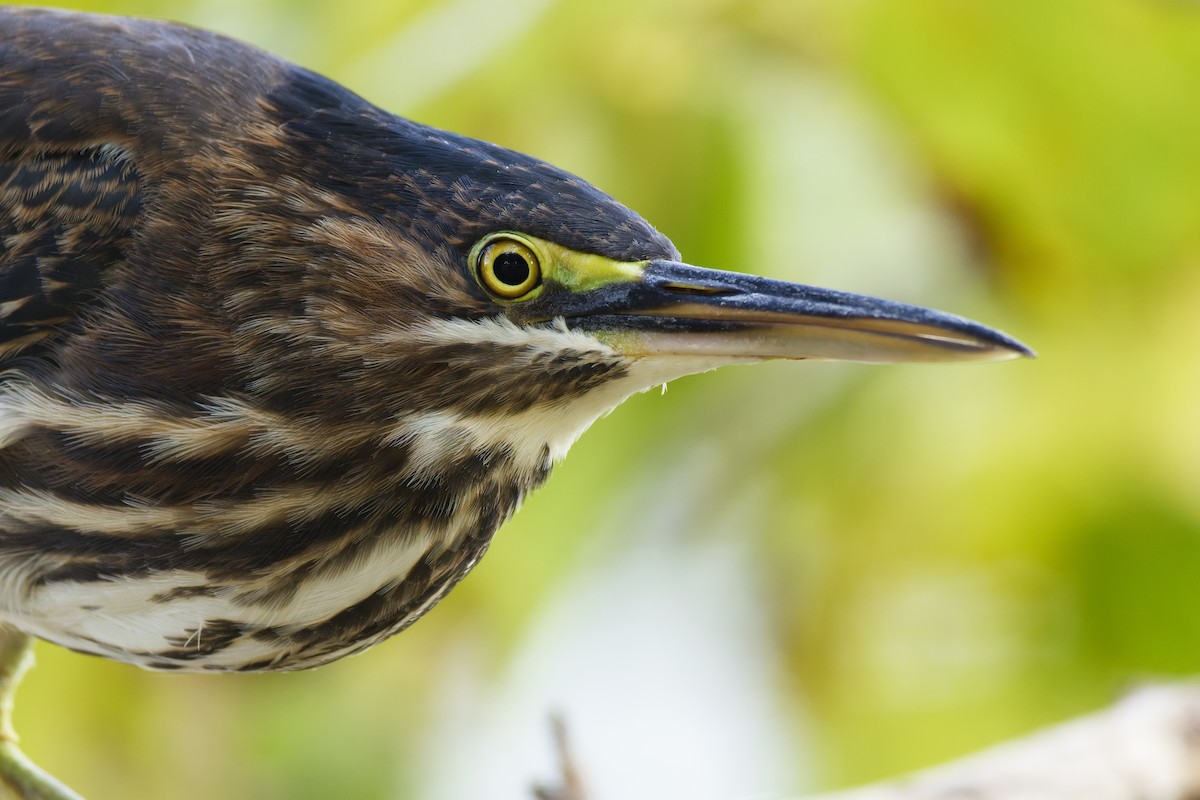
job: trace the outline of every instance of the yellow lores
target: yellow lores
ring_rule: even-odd
[[[79,650],[159,670],[250,671],[302,669],[358,652],[406,628],[440,600],[481,559],[493,536],[587,426],[636,391],[723,364],[772,358],[838,358],[871,361],[1000,359],[1030,354],[1022,344],[979,323],[926,308],[684,264],[670,241],[635,213],[585,181],[536,158],[396,117],[313,72],[224,37],[165,23],[3,6],[0,10],[0,417],[0,624]]]
[[[505,230],[485,237],[472,250],[471,261],[477,264],[480,284],[500,301],[523,302],[537,298],[546,282],[580,293],[617,283],[637,282],[649,261],[626,263],[591,254],[578,252],[545,240]]]

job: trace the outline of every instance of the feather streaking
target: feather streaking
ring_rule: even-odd
[[[775,358],[892,361],[998,360],[1033,355],[1017,340],[964,317],[892,301],[683,264],[671,243],[644,220],[586,182],[529,156],[391,116],[317,74],[220,36],[164,23],[0,7],[0,621],[73,648],[159,669],[226,670],[294,669],[320,664],[367,647],[413,623],[476,564],[497,529],[591,423],[637,391],[716,366]]]
[[[466,251],[484,232],[514,228],[613,259],[671,258],[675,249],[639,217],[579,179],[527,156],[391,116],[320,76],[221,36],[162,23],[11,8],[0,10],[0,443],[0,618],[67,647],[160,669],[250,670],[307,668],[362,649],[404,628],[436,603],[480,558],[493,534],[589,424],[630,394],[668,378],[651,362],[630,362],[583,333],[508,321],[464,269]]]

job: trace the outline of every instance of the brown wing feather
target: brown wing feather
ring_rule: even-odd
[[[61,152],[19,152],[0,160],[0,362],[43,340],[72,318],[79,307],[100,288],[104,271],[122,257],[142,207],[138,173],[125,152],[117,146],[108,146]]]
[[[265,53],[206,32],[151,21],[75,14],[50,10],[0,7],[0,367],[17,353],[33,353],[93,307],[115,283],[143,280],[151,273],[188,275],[185,255],[195,249],[191,239],[202,234],[205,197],[225,155],[218,146],[252,114],[264,86],[271,85],[282,63]],[[124,280],[117,275],[128,264]]]

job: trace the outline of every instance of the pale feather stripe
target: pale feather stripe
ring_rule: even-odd
[[[0,488],[0,519],[31,526],[117,536],[133,536],[171,532],[193,536],[242,538],[261,528],[285,523],[304,524],[332,511],[363,506],[382,496],[393,496],[398,476],[389,476],[383,480],[281,488],[264,488],[251,499],[234,501],[200,501],[192,504],[150,505],[133,499],[119,504],[98,504],[74,501],[44,490]]]
[[[461,457],[473,450],[504,443],[513,447],[516,460],[523,468],[538,468],[547,444],[557,459],[590,422],[616,404],[629,392],[608,392],[602,387],[575,402],[535,406],[516,414],[466,415],[449,411],[416,412],[389,426],[329,426],[318,430],[227,397],[211,401],[199,417],[174,419],[145,404],[90,401],[84,406],[25,385],[8,388],[0,397],[0,446],[10,445],[38,426],[58,430],[85,443],[111,443],[140,440],[150,463],[226,454],[239,447],[247,447],[247,456],[281,453],[295,464],[312,464],[334,456],[374,437],[381,447],[404,445],[411,447],[412,473],[421,480],[435,476],[443,459]]]
[[[101,535],[133,536],[174,532],[184,535],[211,537],[243,537],[261,528],[282,523],[304,523],[339,508],[349,508],[369,502],[383,492],[394,490],[394,485],[371,482],[360,486],[340,485],[263,491],[251,500],[233,502],[207,501],[190,504],[159,506],[132,501],[120,504],[97,504],[76,502],[45,491],[29,489],[0,489],[0,521]]]
[[[619,379],[603,384],[583,397],[536,405],[516,413],[470,415],[446,410],[411,413],[389,427],[343,426],[312,429],[228,398],[210,402],[203,416],[182,420],[170,418],[141,403],[89,403],[86,409],[26,386],[6,392],[0,399],[0,447],[14,443],[28,431],[40,426],[57,429],[86,443],[144,440],[143,450],[152,463],[225,454],[241,446],[249,447],[246,455],[282,453],[295,464],[311,464],[339,454],[375,437],[381,447],[404,445],[411,448],[409,471],[420,481],[437,476],[440,464],[468,455],[471,451],[501,445],[508,446],[521,469],[540,469],[547,449],[553,460],[559,460],[587,426],[640,387]]]
[[[211,535],[241,537],[261,528],[285,522],[300,524],[314,520],[326,513],[340,509],[347,510],[367,504],[382,494],[396,492],[396,486],[392,475],[385,481],[375,481],[332,483],[320,486],[307,486],[262,490],[251,500],[237,502],[201,501],[194,505],[195,525],[189,527]]]
[[[716,365],[693,360],[643,358],[629,362],[626,375],[603,383],[581,397],[535,405],[515,413],[469,415],[446,410],[411,413],[391,425],[313,430],[272,412],[262,411],[233,398],[212,399],[198,418],[172,419],[147,404],[90,402],[80,406],[22,383],[8,386],[0,395],[0,446],[12,443],[31,427],[45,425],[93,442],[143,438],[147,453],[158,459],[225,452],[231,445],[248,440],[252,452],[283,452],[290,458],[318,461],[375,437],[381,446],[408,446],[410,460],[402,472],[390,478],[420,483],[436,481],[443,466],[487,449],[507,448],[518,471],[538,471],[561,458],[587,427],[632,394],[675,377]],[[104,506],[72,503],[44,493],[12,491],[2,500],[13,517],[64,528],[122,534],[154,529],[183,529],[196,533],[242,535],[257,528],[290,520],[304,521],[334,508],[368,502],[387,486],[369,481],[347,496],[348,484],[324,490],[308,487],[274,490],[266,488],[250,502],[200,503],[192,506],[152,507],[132,503]],[[559,349],[567,342],[603,349],[592,337],[563,329],[524,328],[503,320],[429,322],[418,336],[426,341],[505,342]]]
[[[264,627],[279,627],[282,633],[292,633],[325,620],[390,586],[403,582],[421,558],[428,554],[434,542],[441,543],[441,537],[429,532],[406,528],[402,532],[375,534],[374,546],[359,548],[355,557],[334,566],[319,564],[306,574],[294,575],[295,593],[284,596],[268,592],[261,601],[246,602],[256,594],[243,585],[233,598],[239,610],[229,609],[229,613]]]
[[[630,396],[678,376],[677,365],[663,361],[642,359],[629,363],[626,374],[601,384],[582,396],[533,405],[521,411],[471,415],[450,411],[437,411],[413,413],[394,423],[382,438],[386,443],[410,446],[410,471],[421,478],[436,476],[439,465],[449,458],[464,456],[474,451],[502,446],[510,448],[515,463],[522,469],[539,469],[547,456],[553,464],[562,461],[571,446],[587,428]],[[693,362],[687,367],[703,369],[707,366]]]
[[[109,656],[136,663],[145,660],[129,652],[152,652],[173,648],[172,641],[185,641],[199,649],[204,644],[204,625],[209,619],[241,623],[252,629],[282,625],[284,634],[321,623],[407,576],[430,547],[428,537],[384,537],[374,550],[337,571],[331,571],[303,580],[285,607],[238,603],[233,589],[216,596],[180,597],[164,604],[152,600],[156,594],[181,587],[206,586],[210,582],[201,574],[175,570],[143,578],[117,578],[100,593],[88,583],[54,582],[36,589],[36,602],[19,605],[26,611],[36,608],[39,613],[16,620],[22,628],[51,641],[88,651],[96,651],[93,641],[102,642]],[[196,662],[195,669],[210,663],[235,668],[244,663],[277,655],[278,645],[256,642],[248,637]]]
[[[319,430],[285,415],[257,408],[239,399],[224,397],[210,399],[194,416],[169,416],[153,406],[133,401],[119,402],[54,396],[26,383],[7,386],[0,395],[0,448],[13,444],[33,429],[43,427],[61,432],[86,445],[141,441],[144,454],[154,463],[224,455],[245,447],[249,455],[280,452],[296,463],[310,463],[340,453],[370,437],[371,427],[359,425],[328,426]]]
[[[0,359],[7,359],[16,355],[26,348],[50,335],[51,330],[43,330],[33,332],[17,338],[7,340],[0,345]]]
[[[551,327],[531,327],[518,325],[505,318],[486,318],[477,320],[451,319],[437,319],[414,326],[397,325],[377,332],[365,343],[374,355],[374,360],[387,360],[391,349],[398,345],[410,347],[414,344],[425,346],[472,344],[528,348],[535,353],[556,353],[567,351],[586,352],[609,358],[616,356],[616,352],[590,335],[569,329],[562,318],[556,319]]]
[[[384,442],[411,445],[412,469],[417,476],[435,476],[438,463],[447,456],[461,456],[470,451],[505,445],[511,448],[515,462],[524,469],[540,468],[547,451],[552,462],[560,462],[574,442],[592,424],[633,394],[694,372],[701,372],[728,363],[728,358],[655,356],[628,358],[591,335],[568,328],[561,317],[550,326],[526,327],[498,317],[478,320],[434,320],[417,327],[398,327],[375,334],[375,354],[364,358],[386,361],[389,346],[415,342],[425,345],[454,344],[489,344],[527,348],[530,362],[545,354],[554,355],[563,352],[588,353],[599,359],[622,358],[625,368],[623,376],[604,381],[582,396],[552,400],[517,412],[469,415],[443,410],[412,413],[395,422],[384,435]]]
[[[134,502],[118,505],[104,505],[74,502],[45,491],[0,489],[0,520],[8,520],[31,525],[109,535],[129,535],[173,529],[185,523],[194,513],[190,508],[179,506],[152,506]]]
[[[256,427],[271,422],[235,401],[216,403],[203,415],[192,417],[169,416],[150,405],[134,401],[106,402],[90,398],[75,401],[70,398],[54,396],[28,384],[17,383],[6,387],[0,397],[0,446],[6,446],[18,440],[27,432],[37,427],[45,427],[76,438],[85,443],[117,442],[144,439],[149,441],[148,450],[177,454],[198,455],[223,451],[245,440]]]
[[[302,420],[258,408],[231,397],[210,398],[194,416],[171,416],[146,403],[53,395],[24,382],[13,382],[0,393],[0,448],[12,444],[37,426],[59,431],[89,445],[139,440],[148,459],[158,462],[222,455],[246,446],[248,455],[282,453],[295,464],[310,464],[346,451],[378,434],[384,443],[412,442],[424,433],[433,437],[420,447],[418,472],[428,475],[439,453],[459,454],[465,448],[495,445],[503,438],[516,447],[518,460],[525,466],[535,466],[547,444],[557,460],[587,425],[631,394],[652,384],[639,379],[606,381],[584,397],[538,405],[517,414],[465,416],[445,411],[418,412],[380,433],[366,425],[326,426],[318,429]],[[368,363],[385,364],[396,345],[491,344],[528,348],[527,361],[566,351],[592,353],[601,358],[614,358],[614,351],[586,334],[569,330],[560,319],[554,327],[522,327],[504,319],[437,320],[418,326],[384,331],[363,342]]]

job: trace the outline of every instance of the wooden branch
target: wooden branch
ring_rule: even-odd
[[[810,796],[801,800],[1195,800],[1200,797],[1200,684],[1147,686],[1132,693],[1107,710],[1073,720],[968,757],[891,782],[839,792]],[[586,796],[559,720],[554,723],[564,776],[558,786],[538,789],[538,800],[580,800]]]
[[[551,717],[552,730],[560,769],[560,781],[554,786],[535,785],[533,789],[535,800],[589,800],[584,782],[576,764],[570,745],[565,722],[562,716],[557,714]]]
[[[1200,684],[1152,686],[1135,691],[1110,709],[1062,724],[957,761],[886,784],[810,797],[805,800],[1052,800],[1189,800],[1200,797]]]
[[[77,794],[32,763],[18,747],[17,738],[12,726],[13,696],[24,674],[33,664],[31,636],[0,622],[0,798],[16,798],[20,800],[83,800]]]

